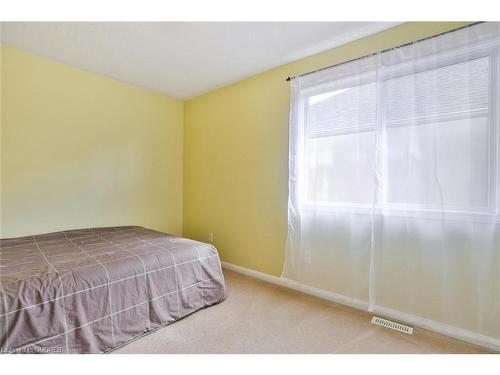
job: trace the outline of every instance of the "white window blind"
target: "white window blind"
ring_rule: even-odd
[[[490,58],[488,56],[467,61],[412,73],[385,81],[385,89],[384,96],[386,103],[385,126],[391,126],[404,125],[408,122],[428,123],[438,120],[449,120],[488,115],[490,68]]]
[[[308,133],[309,137],[322,137],[356,132],[366,130],[374,130],[376,123],[376,83],[372,82],[367,84],[326,92],[309,97],[308,102]]]

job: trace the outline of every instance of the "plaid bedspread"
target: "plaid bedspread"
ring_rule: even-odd
[[[225,297],[224,281],[217,250],[211,245],[169,235],[140,227],[113,227],[66,231],[34,236],[0,240],[0,352],[43,353],[101,353],[120,345],[148,331],[175,321],[202,308],[222,301]]]

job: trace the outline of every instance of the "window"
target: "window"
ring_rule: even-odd
[[[376,143],[376,82],[370,82],[355,86],[347,87],[310,96],[307,103],[306,157],[307,163],[306,180],[306,198],[308,202],[317,202],[353,205],[371,205],[375,184],[374,174]]]
[[[413,60],[409,63],[389,64],[364,73],[365,78],[353,77],[326,85],[304,89],[302,102],[302,146],[299,152],[300,201],[302,205],[333,207],[373,207],[422,211],[443,210],[451,212],[496,213],[498,205],[497,101],[498,63],[496,48],[483,48],[465,53],[455,52],[426,59]]]

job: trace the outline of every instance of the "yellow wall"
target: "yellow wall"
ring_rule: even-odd
[[[284,81],[286,77],[300,74],[451,29],[458,27],[465,23],[407,23],[320,54],[285,65],[188,101],[185,106],[184,151],[184,236],[206,241],[208,231],[214,232],[214,241],[224,261],[274,275],[281,275],[287,230],[289,84]]]
[[[8,237],[73,228],[134,224],[178,234],[182,234],[182,176],[183,102],[154,92],[89,73],[17,50],[2,46],[1,147],[2,187],[1,237]]]

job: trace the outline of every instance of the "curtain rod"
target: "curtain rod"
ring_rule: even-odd
[[[286,78],[286,81],[290,81],[296,78],[304,76],[318,72],[324,70],[345,64],[355,61],[373,56],[382,53],[408,46],[412,44],[417,43],[444,35],[453,32],[473,26],[486,22],[484,21],[479,21],[473,23],[450,30],[434,35],[416,40],[380,51],[375,52],[356,58],[325,67],[312,71],[302,74],[295,76],[290,76]]]

